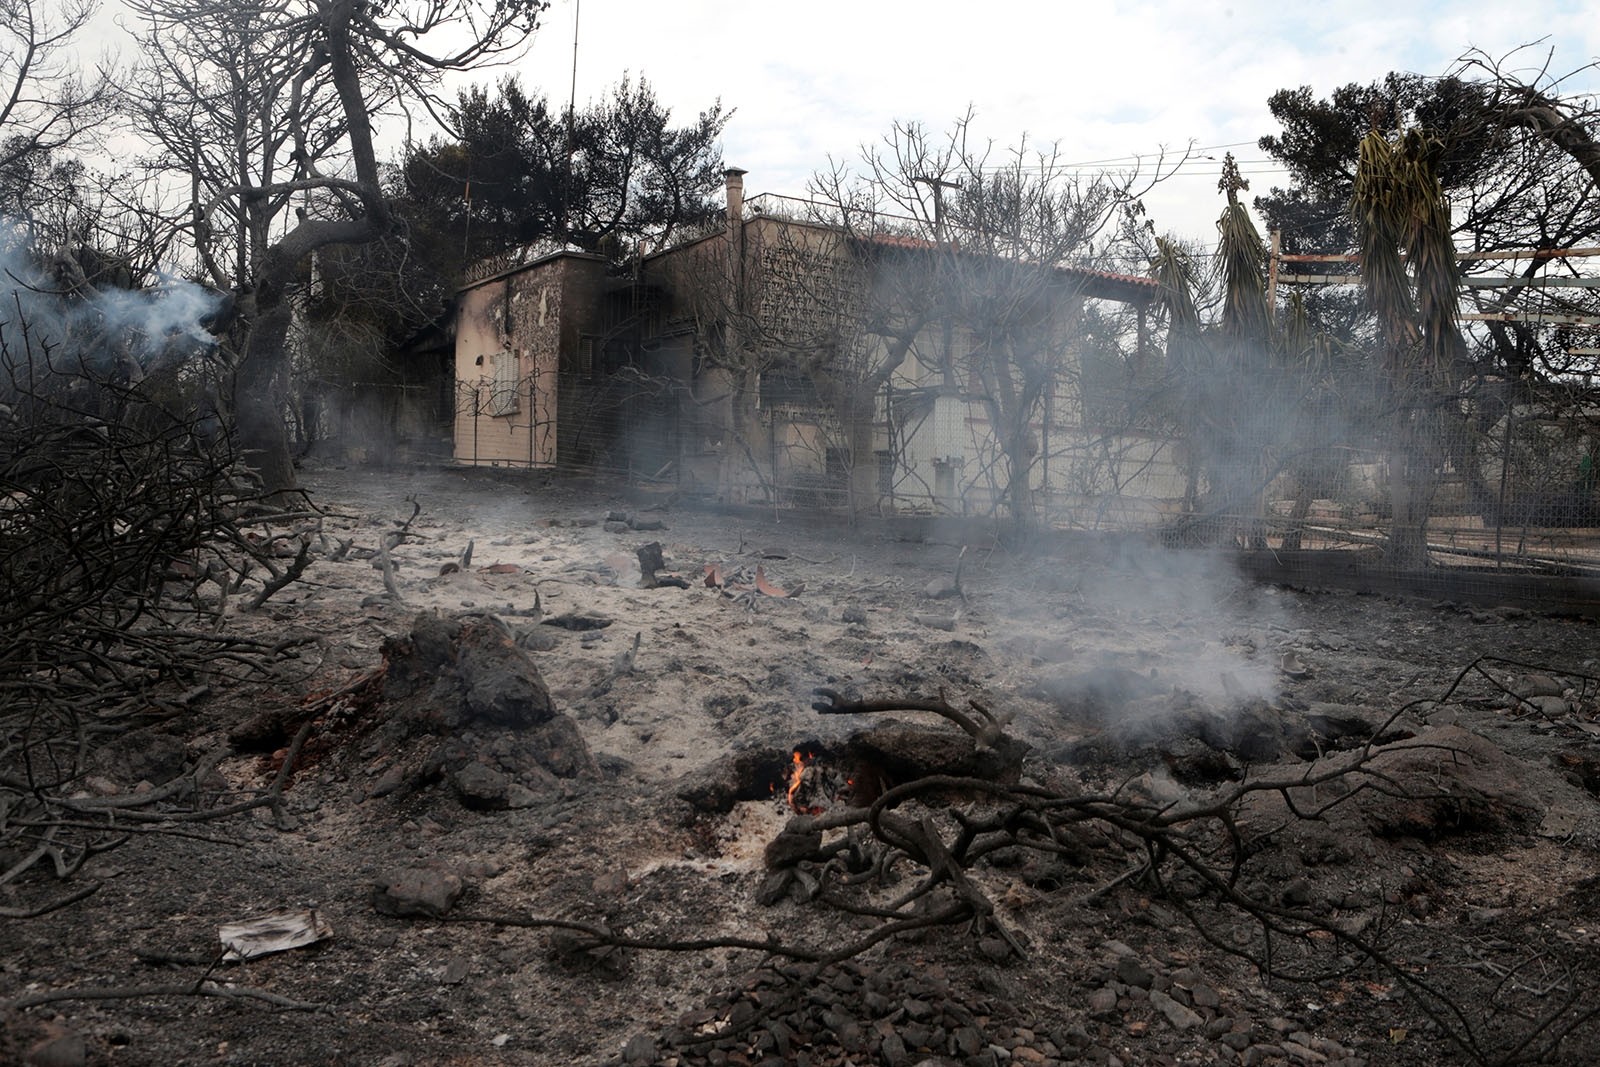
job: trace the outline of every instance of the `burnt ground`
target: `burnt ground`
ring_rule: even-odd
[[[210,752],[226,752],[199,794],[164,805],[175,815],[267,787],[291,734],[241,727],[313,717],[282,807],[213,820],[148,824],[59,884],[44,865],[0,890],[0,906],[23,907],[96,883],[92,896],[34,919],[0,919],[1,1062],[112,1064],[1101,1064],[1472,1063],[1446,1030],[1469,1031],[1482,1062],[1600,1063],[1600,904],[1600,659],[1594,623],[1510,609],[1247,585],[1216,557],[1078,540],[1024,553],[974,545],[961,563],[963,597],[931,598],[928,585],[955,573],[956,539],[901,540],[890,527],[843,528],[790,515],[718,514],[525,475],[328,469],[305,472],[333,545],[352,545],[235,625],[260,633],[308,632],[319,639],[270,686],[224,687],[153,710],[100,756],[85,796],[156,786]],[[1065,797],[1095,792],[1157,807],[1201,802],[1243,779],[1303,775],[1366,750],[1376,783],[1314,821],[1298,818],[1278,793],[1253,794],[1235,806],[1248,857],[1229,889],[1314,923],[1273,941],[1271,962],[1305,980],[1264,978],[1260,927],[1241,912],[1139,875],[1146,852],[1131,835],[1092,822],[1055,852],[1002,848],[972,866],[971,878],[995,905],[998,924],[937,926],[886,941],[819,973],[751,949],[591,949],[559,931],[475,921],[489,916],[594,923],[641,940],[743,937],[826,951],[859,939],[879,921],[812,897],[822,865],[774,880],[762,853],[787,822],[785,762],[796,747],[819,756],[807,778],[811,804],[830,809],[851,739],[890,720],[930,733],[954,728],[928,712],[820,716],[810,709],[818,685],[855,697],[970,698],[1011,717],[1007,730],[1030,745],[1021,780]],[[398,695],[362,685],[430,611],[494,622],[530,658],[593,756],[554,772],[507,730],[469,721],[447,738],[393,730]],[[215,963],[219,925],[286,908],[312,908],[333,927],[329,940],[244,962]],[[453,898],[444,917],[386,915],[374,890],[403,872]],[[707,564],[754,572],[797,597],[729,596],[701,580]],[[410,496],[422,509],[393,555],[402,604],[388,598],[372,549],[411,514]],[[689,587],[642,588],[635,551],[653,540]],[[903,863],[896,882],[838,891],[853,902],[885,904],[919,877]],[[17,1000],[85,987],[112,995],[15,1007]],[[561,614],[610,621],[589,630],[548,625]],[[1348,931],[1383,955],[1376,963],[1324,927]],[[240,986],[296,1005],[215,995]],[[409,694],[408,715],[430,715],[425,686]],[[949,807],[925,809],[931,825],[948,825]]]

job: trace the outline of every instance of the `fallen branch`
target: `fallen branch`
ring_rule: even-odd
[[[140,986],[80,987],[28,994],[0,1004],[0,1010],[7,1011],[21,1010],[42,1005],[77,1000],[113,1000],[191,996],[260,1001],[283,1010],[332,1013],[328,1006],[293,999],[255,987],[226,985],[213,980],[196,983],[183,983]]]
[[[30,908],[8,907],[0,907],[0,918],[21,919],[29,919],[44,915],[82,900],[96,892],[102,887],[102,883],[97,882],[83,887],[64,897]]]
[[[301,578],[312,561],[310,539],[303,539],[296,555],[289,566],[269,580],[250,602],[249,609],[253,611],[258,609],[275,594]]]
[[[867,714],[900,711],[923,711],[935,713],[956,725],[971,737],[980,747],[995,748],[1005,736],[1004,722],[975,701],[969,701],[969,706],[985,720],[983,724],[948,703],[942,693],[937,699],[917,698],[897,698],[874,700],[847,700],[837,691],[827,688],[818,688],[812,691],[817,698],[812,704],[813,710],[821,714]]]

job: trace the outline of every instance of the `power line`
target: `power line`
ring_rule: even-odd
[[[1079,161],[1061,162],[1045,157],[1052,169],[1065,173],[1103,173],[1116,170],[1118,165],[1133,165],[1178,156],[1176,167],[1208,162],[1221,162],[1213,157],[1200,154],[1240,147],[1257,145],[1254,140],[1188,148],[1181,154],[1175,151],[1160,150],[1153,152]],[[997,172],[1015,169],[1016,163],[1004,163],[972,168],[981,172]],[[1275,157],[1262,157],[1235,161],[1240,165],[1276,163]]]
[[[1153,156],[1166,154],[1164,150],[1156,153],[1133,154],[1102,159],[1095,159],[1063,164],[1067,167],[1087,167],[1102,164],[1109,164],[1123,162],[1136,162],[1149,159]],[[1195,146],[1186,150],[1191,156],[1195,153],[1229,149],[1239,147],[1257,145],[1257,140],[1202,146]]]

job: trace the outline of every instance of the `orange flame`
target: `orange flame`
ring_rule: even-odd
[[[793,754],[789,785],[786,796],[790,807],[797,811],[800,810],[795,800],[796,795],[800,789],[803,782],[807,761],[797,749]]]

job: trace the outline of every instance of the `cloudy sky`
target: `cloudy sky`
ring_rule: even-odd
[[[1282,178],[1253,143],[1276,129],[1265,103],[1275,89],[1310,85],[1320,96],[1345,83],[1375,81],[1392,69],[1441,74],[1473,47],[1498,58],[1524,45],[1509,64],[1567,76],[1568,91],[1600,91],[1600,75],[1584,67],[1600,58],[1600,14],[1592,2],[1352,0],[1316,5],[1286,2],[1166,0],[1084,3],[1074,0],[814,0],[792,4],[690,0],[554,0],[531,52],[514,68],[528,86],[564,103],[572,83],[574,22],[578,32],[576,84],[579,103],[600,96],[626,73],[649,80],[676,116],[686,120],[718,98],[736,111],[724,139],[724,160],[747,170],[746,191],[802,195],[809,175],[834,158],[854,158],[862,144],[880,139],[899,119],[942,129],[972,106],[978,134],[999,144],[1057,142],[1064,160],[1087,168],[1127,166],[1194,145],[1196,158],[1146,198],[1158,228],[1209,241],[1221,203],[1216,190],[1218,160],[1231,149],[1259,192]]]

